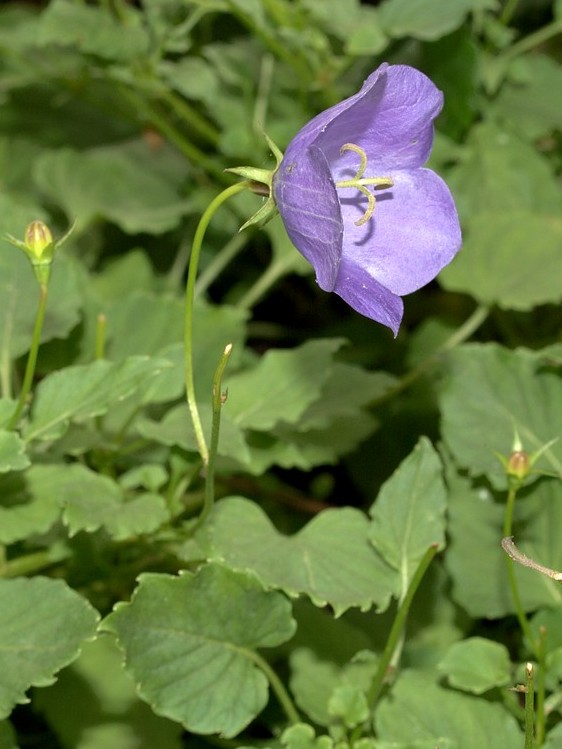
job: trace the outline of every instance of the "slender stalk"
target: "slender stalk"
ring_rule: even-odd
[[[521,599],[514,566],[512,559],[508,556],[506,556],[508,579],[515,608],[515,612],[522,631],[533,651],[536,655],[537,649],[537,644],[526,616]],[[503,537],[511,537],[512,533],[512,527],[513,513],[517,491],[516,486],[511,485],[508,491],[505,514],[504,518],[503,533]]]
[[[195,289],[198,294],[204,293],[224,269],[238,254],[247,244],[249,233],[242,232],[237,234],[228,241],[220,251],[216,254],[197,280]]]
[[[60,545],[55,544],[52,548],[42,551],[32,553],[7,561],[0,560],[0,578],[11,578],[34,574],[46,568],[63,561],[70,556],[69,550]]]
[[[527,663],[525,668],[526,676],[525,705],[525,749],[534,749],[534,672],[532,663]]]
[[[537,690],[537,703],[536,708],[535,731],[536,747],[542,747],[545,737],[545,684],[546,662],[547,647],[546,646],[546,629],[544,626],[540,628],[539,639],[539,646]]]
[[[167,102],[176,113],[184,122],[195,130],[211,144],[215,146],[218,142],[220,134],[218,130],[206,120],[194,109],[189,105],[187,101],[179,96],[173,91],[165,88],[160,95],[163,101]]]
[[[500,22],[505,26],[509,25],[518,4],[519,0],[507,0],[500,15]]]
[[[15,429],[26,404],[28,396],[31,390],[36,366],[42,328],[45,316],[48,293],[48,287],[47,283],[41,283],[38,309],[36,317],[30,350],[28,356],[23,382],[16,407],[13,414],[5,427],[9,430]]]
[[[205,479],[205,487],[204,502],[202,510],[193,528],[193,531],[203,525],[211,512],[214,505],[214,472],[219,441],[220,429],[220,421],[222,406],[226,399],[226,394],[222,394],[222,377],[230,356],[232,349],[232,344],[228,344],[225,348],[220,360],[213,379],[212,404],[212,410],[213,414],[212,423],[211,441],[209,450],[209,454]]]
[[[107,319],[105,314],[101,313],[97,317],[96,323],[95,340],[95,359],[98,360],[103,359],[105,355],[105,346],[107,323]]]
[[[411,580],[406,593],[398,609],[374,677],[367,695],[368,703],[372,711],[375,706],[383,688],[388,668],[404,627],[412,601],[422,579],[437,551],[437,545],[432,545],[427,550],[421,560]]]
[[[489,307],[480,304],[457,330],[427,358],[423,360],[420,364],[401,378],[396,385],[377,398],[370,402],[370,406],[372,407],[381,405],[401,393],[409,387],[438,362],[441,356],[459,345],[469,338],[482,324],[489,315]]]
[[[499,55],[497,59],[511,59],[527,52],[544,43],[554,36],[562,33],[562,19],[557,19],[525,37],[521,39],[508,48]]]
[[[250,656],[267,678],[273,690],[289,721],[293,725],[299,723],[301,719],[295,706],[290,696],[283,683],[270,665],[260,654],[255,651],[249,651]]]
[[[205,438],[197,405],[194,382],[193,365],[193,311],[197,271],[202,244],[205,233],[212,218],[220,206],[227,200],[247,188],[248,182],[244,181],[233,185],[221,192],[209,205],[201,217],[194,236],[188,268],[186,288],[184,345],[185,357],[185,377],[187,401],[192,421],[199,452],[204,465],[207,466],[209,458],[209,453]]]
[[[287,273],[287,268],[293,263],[289,256],[285,262],[273,261],[264,272],[248,290],[238,302],[236,306],[240,309],[247,310],[251,309],[267,292],[274,285]]]
[[[152,125],[176,147],[187,159],[191,164],[199,166],[224,184],[227,178],[222,168],[189,140],[170,122],[166,115],[158,110],[157,103],[152,104],[138,92],[124,85],[118,86],[122,93],[131,103],[137,112],[142,112],[147,121]]]

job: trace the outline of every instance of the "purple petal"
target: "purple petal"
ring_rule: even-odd
[[[401,297],[394,294],[375,279],[359,264],[355,264],[355,258],[343,256],[341,262],[335,292],[354,309],[365,316],[390,328],[396,337],[403,315],[403,303]]]
[[[419,71],[408,66],[397,65],[388,67],[372,81],[377,72],[367,79],[355,102],[328,124],[314,141],[326,153],[335,181],[339,180],[342,171],[348,169],[357,170],[357,157],[348,152],[340,156],[339,149],[343,143],[351,142],[363,148],[369,159],[369,173],[399,168],[404,169],[420,167],[427,161],[433,142],[433,121],[442,109],[443,96],[430,79]]]
[[[433,140],[433,121],[442,108],[443,96],[430,79],[419,71],[409,66],[383,64],[368,77],[359,92],[318,115],[302,128],[288,146],[287,157],[294,150],[299,150],[314,142],[325,152],[336,180],[341,171],[357,165],[356,157],[348,153],[340,156],[339,150],[344,143],[352,142],[364,149],[368,156],[370,164],[380,168],[409,168],[423,165],[429,156]]]
[[[431,281],[452,259],[461,246],[461,234],[455,206],[448,188],[439,176],[427,169],[395,171],[391,175],[394,181],[394,187],[377,193],[374,214],[366,224],[358,227],[353,223],[363,214],[366,201],[358,192],[346,199],[344,191],[340,189],[341,207],[344,224],[343,256],[362,268],[381,284],[395,294],[402,295],[411,293]]]
[[[332,291],[335,285],[342,247],[343,227],[338,195],[325,157],[319,149],[313,146],[299,151],[294,149],[292,158],[284,158],[274,177],[273,188],[276,204],[290,239],[300,252],[315,268],[318,285],[325,291]]]

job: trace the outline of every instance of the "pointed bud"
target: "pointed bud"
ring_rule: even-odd
[[[505,469],[507,475],[516,479],[522,481],[530,474],[532,466],[531,460],[529,454],[523,450],[514,450],[509,456],[506,462]]]
[[[28,225],[25,232],[25,244],[30,253],[38,260],[42,260],[44,255],[49,256],[49,249],[53,244],[53,237],[51,231],[45,223],[39,220],[35,220]]]
[[[35,220],[30,223],[25,230],[23,242],[8,234],[3,236],[6,240],[23,251],[28,257],[33,267],[37,279],[40,285],[48,284],[52,264],[55,252],[70,235],[73,229],[74,225],[59,239],[54,240],[50,229],[43,221]]]
[[[517,488],[521,486],[530,476],[543,475],[549,475],[547,472],[534,469],[535,462],[557,441],[557,438],[546,443],[533,453],[529,453],[524,449],[517,430],[515,430],[511,453],[507,456],[498,453],[494,453],[501,463],[511,485]]]

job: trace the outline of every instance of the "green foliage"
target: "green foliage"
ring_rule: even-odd
[[[186,573],[179,577],[147,574],[141,578],[132,603],[119,605],[103,626],[116,633],[125,653],[140,695],[150,703],[157,713],[179,721],[191,730],[204,734],[215,733],[228,737],[236,735],[261,711],[267,700],[267,680],[256,664],[255,648],[277,646],[290,638],[294,631],[289,602],[281,594],[266,592],[254,578],[219,566],[207,565],[196,576]]]
[[[25,692],[30,686],[45,686],[53,682],[55,673],[74,660],[79,653],[82,642],[93,637],[99,617],[97,613],[85,600],[62,581],[37,577],[30,580],[24,579],[0,580],[0,664],[2,675],[0,686],[0,717],[6,718],[15,704],[28,702]]]
[[[562,217],[561,2],[474,0],[170,0],[24,3],[7,0],[0,13],[0,749],[40,745],[64,749],[207,748],[224,739],[252,749],[524,749],[524,716],[515,686],[524,680],[524,663],[536,664],[535,746],[562,748],[562,544],[561,344],[560,331]],[[382,61],[416,65],[435,81],[445,98],[430,164],[452,188],[463,227],[464,248],[433,285],[405,299],[406,315],[398,340],[321,291],[277,218],[259,231],[237,231],[260,206],[260,197],[247,191],[219,206],[203,238],[192,319],[186,327],[186,273],[200,216],[234,177],[224,169],[245,164],[267,169],[275,163],[263,131],[283,148],[310,117],[355,92],[369,73]],[[74,229],[54,259],[42,322],[40,287],[24,253],[9,243],[40,219],[57,239]],[[510,561],[499,544],[505,534],[549,576]],[[531,462],[530,474],[516,479],[504,470],[509,461]],[[438,554],[410,600],[429,548]],[[216,370],[229,343],[233,346],[221,382]]]
[[[506,648],[502,645],[480,637],[472,637],[460,642],[453,644],[439,664],[439,670],[445,675],[452,686],[477,694],[481,694],[488,690],[498,686],[504,686],[510,682],[511,674],[509,654]]]

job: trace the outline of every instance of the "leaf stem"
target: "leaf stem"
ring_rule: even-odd
[[[205,292],[218,276],[246,245],[250,234],[247,232],[242,232],[237,234],[229,240],[213,258],[206,267],[197,280],[196,285],[196,293],[201,294]]]
[[[526,676],[525,705],[525,749],[534,749],[534,671],[532,663],[527,663],[525,668]]]
[[[242,310],[250,310],[267,292],[272,287],[284,276],[292,265],[292,260],[289,255],[284,261],[282,258],[277,258],[272,261],[265,271],[237,302],[236,307]]]
[[[376,672],[367,695],[367,699],[370,709],[373,710],[382,691],[388,668],[404,627],[411,604],[423,577],[438,550],[437,544],[433,544],[427,550],[421,560],[410,582],[407,592],[399,606]]]
[[[70,550],[60,544],[57,544],[46,550],[35,552],[6,561],[5,559],[0,558],[0,578],[13,578],[36,573],[46,568],[63,561],[71,556]]]
[[[405,390],[437,363],[442,355],[455,348],[466,340],[479,328],[489,315],[489,308],[484,305],[479,305],[458,329],[447,339],[435,351],[412,370],[404,375],[396,384],[382,395],[369,403],[370,407],[378,406],[388,401]]]
[[[539,747],[543,746],[545,735],[545,687],[546,657],[547,651],[546,640],[547,632],[545,627],[541,626],[539,633],[538,656],[537,703],[536,709],[535,732],[536,746]]]
[[[522,632],[528,641],[535,655],[537,652],[537,645],[523,607],[520,595],[514,566],[512,558],[506,556],[508,579],[515,608],[515,612],[521,628]],[[512,536],[512,529],[513,513],[517,491],[517,486],[513,483],[508,490],[504,520],[503,531],[504,538]]]
[[[222,394],[222,377],[230,356],[232,349],[232,344],[228,344],[225,348],[221,357],[213,379],[212,402],[212,414],[213,412],[211,439],[205,478],[205,485],[204,502],[202,510],[192,530],[192,532],[203,525],[211,512],[214,505],[214,472],[219,441],[221,412],[222,406],[226,399],[226,394]]]
[[[185,373],[186,395],[199,452],[204,465],[207,466],[209,459],[209,453],[205,438],[197,405],[194,382],[193,365],[193,313],[195,290],[195,284],[201,248],[205,233],[212,218],[220,206],[230,198],[248,187],[248,182],[244,181],[230,186],[217,195],[204,212],[200,220],[194,235],[188,268],[186,288],[184,345],[185,359]]]
[[[299,723],[301,719],[295,706],[290,696],[283,683],[269,663],[256,651],[250,651],[250,657],[262,671],[267,678],[272,688],[289,721],[293,725]]]
[[[39,285],[40,290],[38,310],[36,316],[33,334],[25,371],[24,378],[15,410],[6,426],[7,430],[13,430],[17,425],[20,417],[23,411],[32,386],[36,365],[42,328],[45,316],[48,293],[48,285],[46,282]]]
[[[521,39],[510,47],[498,55],[498,59],[507,60],[527,52],[542,44],[552,37],[562,33],[562,19],[558,19],[546,25],[536,31]]]
[[[519,0],[506,0],[504,7],[500,15],[500,22],[505,26],[509,25],[518,4]]]

